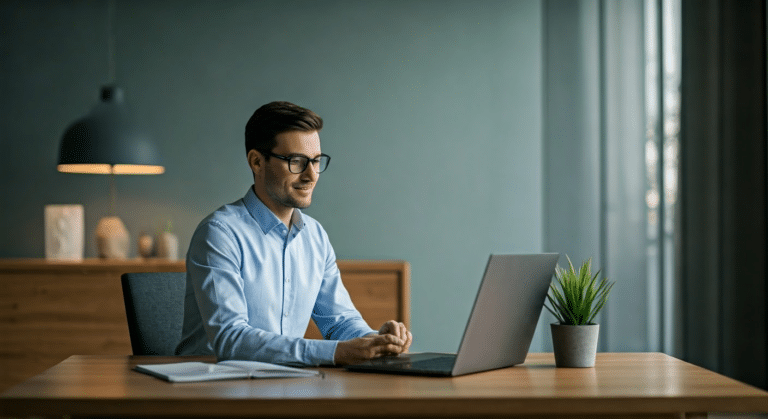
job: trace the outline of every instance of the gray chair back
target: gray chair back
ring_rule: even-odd
[[[121,281],[132,350],[134,355],[174,355],[175,348],[181,338],[184,310],[184,302],[186,285],[185,272],[157,272],[155,273],[126,273],[121,276]]]

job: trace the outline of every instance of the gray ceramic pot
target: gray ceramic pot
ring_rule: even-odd
[[[554,353],[557,367],[572,367],[581,368],[594,366],[598,339],[599,328],[598,324],[574,326],[572,325],[563,325],[552,323],[551,329]]]

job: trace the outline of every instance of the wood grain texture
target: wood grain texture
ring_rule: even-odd
[[[125,272],[170,271],[184,271],[184,261],[170,261],[157,259],[143,260],[111,260],[89,259],[79,262],[50,261],[43,259],[0,260],[0,286],[4,290],[0,295],[0,389],[4,389],[31,376],[41,372],[73,354],[130,354],[131,350],[120,283],[120,275]]]
[[[131,354],[131,349],[119,276],[127,272],[181,272],[185,270],[184,261],[170,261],[158,259],[113,260],[87,259],[82,262],[60,262],[41,259],[0,260],[0,391],[41,372],[72,355],[109,354]],[[359,261],[339,260],[338,265],[342,274],[342,280],[348,288],[352,299],[365,319],[372,327],[377,328],[386,320],[395,319],[409,324],[409,299],[410,273],[408,263],[403,261]],[[309,325],[306,337],[320,339],[321,335],[313,323]]]
[[[531,417],[542,415],[554,417],[630,417],[634,418],[663,417],[668,418],[705,417],[707,412],[768,412],[768,393],[660,353],[599,353],[594,368],[576,369],[555,368],[553,354],[530,354],[524,365],[454,378],[409,377],[396,375],[351,373],[337,368],[323,368],[325,378],[241,380],[183,384],[171,384],[131,370],[135,364],[189,360],[213,361],[207,358],[100,356],[75,356],[0,395],[0,416],[62,415],[83,416],[156,416],[215,417],[225,412],[228,417]]]

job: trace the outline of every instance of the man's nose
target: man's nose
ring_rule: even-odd
[[[306,167],[301,176],[302,180],[313,181],[317,180],[318,176],[319,178],[319,173],[316,172],[313,166],[312,162],[308,162]]]

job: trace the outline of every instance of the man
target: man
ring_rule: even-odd
[[[242,199],[220,208],[201,222],[193,235],[187,257],[187,281],[182,339],[176,350],[176,354],[215,354],[218,359],[245,359],[293,365],[347,364],[382,356],[407,352],[413,337],[401,322],[388,321],[376,332],[367,325],[353,305],[341,281],[334,251],[324,230],[318,222],[299,210],[310,206],[313,190],[320,175],[327,167],[331,157],[321,153],[319,134],[323,120],[312,111],[287,102],[272,102],[257,109],[246,125],[245,140],[248,163],[253,173],[253,185]],[[302,339],[311,316],[326,340]]]

